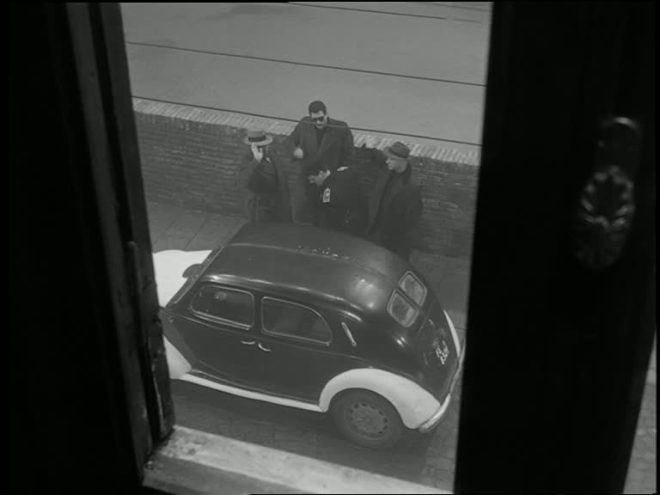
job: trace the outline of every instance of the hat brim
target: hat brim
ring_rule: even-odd
[[[397,159],[406,160],[409,158],[409,154],[408,156],[402,156],[391,152],[389,147],[383,149],[383,153],[389,158],[393,158]]]
[[[244,143],[250,145],[262,146],[270,144],[273,141],[271,137],[267,136],[263,139],[265,140],[257,141],[249,141],[247,137],[245,138],[244,139]]]

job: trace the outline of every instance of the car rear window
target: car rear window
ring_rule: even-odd
[[[327,344],[332,340],[332,333],[324,319],[317,313],[303,306],[271,298],[263,298],[262,303],[262,324],[265,333],[313,341],[318,343]]]
[[[396,290],[395,290],[389,300],[387,308],[388,313],[400,324],[404,327],[409,327],[416,319],[419,313],[419,309],[412,304],[402,295]]]
[[[423,283],[415,276],[410,272],[406,272],[400,281],[399,286],[406,295],[419,306],[423,306],[427,294],[427,290]]]

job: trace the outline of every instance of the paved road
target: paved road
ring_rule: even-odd
[[[132,89],[134,96],[297,120],[306,113],[306,104],[315,99],[323,99],[328,105],[330,113],[357,128],[416,136],[406,138],[414,142],[433,142],[467,151],[478,149],[480,142],[490,15],[488,7],[481,4],[464,6],[430,3],[342,3],[322,2],[317,4],[122,4]]]
[[[424,435],[412,432],[393,451],[376,451],[353,445],[340,437],[330,419],[321,414],[240,398],[184,382],[172,381],[171,385],[175,406],[177,424],[191,428],[330,462],[401,479],[451,490],[453,480],[457,438],[459,400],[453,403],[441,425],[432,434]]]

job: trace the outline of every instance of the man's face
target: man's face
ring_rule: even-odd
[[[314,123],[315,127],[320,129],[324,127],[327,123],[327,116],[323,111],[319,111],[319,112],[310,113],[310,117]]]
[[[386,161],[389,170],[394,171],[398,173],[402,173],[406,169],[407,165],[407,160],[402,158],[398,158],[389,156]]]

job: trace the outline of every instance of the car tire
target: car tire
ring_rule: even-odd
[[[340,432],[351,441],[359,445],[375,449],[384,449],[393,447],[400,439],[404,430],[404,426],[398,413],[389,401],[381,396],[366,390],[351,390],[343,393],[333,401],[332,410],[332,415],[335,423]]]

